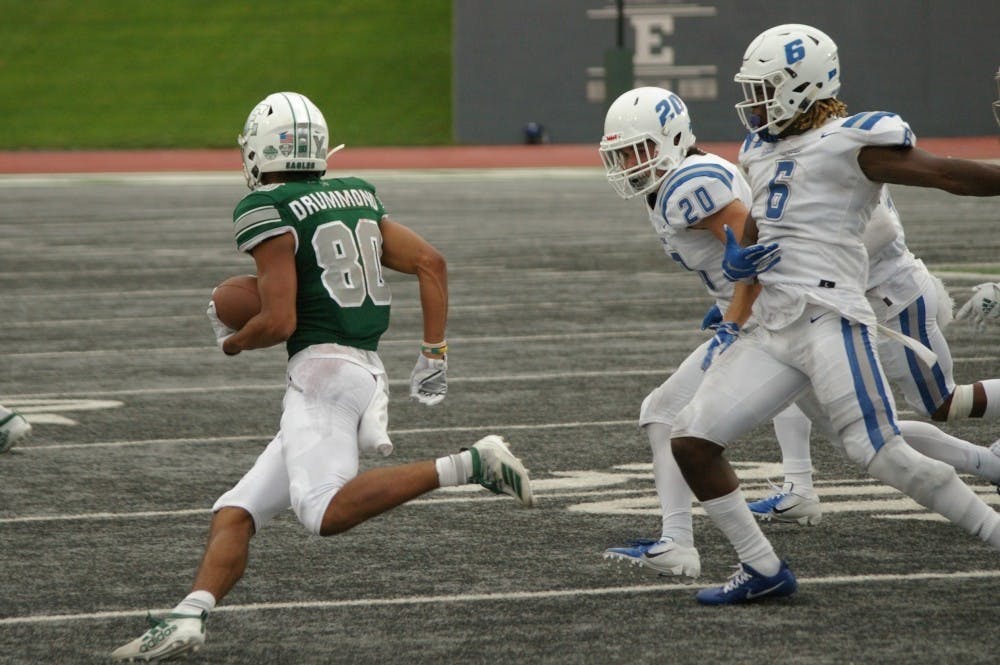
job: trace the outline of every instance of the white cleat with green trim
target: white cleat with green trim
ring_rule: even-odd
[[[139,637],[115,650],[111,655],[112,659],[118,661],[136,661],[145,662],[166,660],[198,651],[205,641],[205,620],[208,614],[204,612],[200,615],[169,614],[159,619],[148,614],[149,629]]]
[[[471,480],[478,483],[492,492],[499,494],[507,494],[521,501],[524,506],[529,507],[533,505],[532,490],[528,473],[521,461],[510,452],[508,443],[499,435],[488,435],[469,448],[473,463],[473,474]]]

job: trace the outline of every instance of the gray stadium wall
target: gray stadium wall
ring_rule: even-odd
[[[633,50],[634,84],[669,87],[688,101],[698,138],[707,141],[739,140],[745,134],[732,107],[741,94],[733,80],[746,46],[758,32],[780,23],[807,23],[825,31],[839,44],[842,75],[841,97],[852,111],[876,110],[896,112],[909,122],[918,136],[983,136],[998,132],[990,107],[997,94],[993,78],[1000,61],[1000,0],[849,0],[818,2],[811,0],[710,0],[685,2],[625,0],[624,46]],[[616,0],[454,0],[453,133],[459,144],[506,144],[523,142],[526,123],[541,123],[553,143],[591,143],[600,139],[606,106],[604,88],[604,54],[615,47],[618,36]]]

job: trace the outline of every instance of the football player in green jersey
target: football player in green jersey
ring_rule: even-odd
[[[227,355],[286,342],[289,359],[280,430],[244,478],[214,503],[210,536],[190,593],[164,618],[149,617],[149,630],[111,654],[117,660],[161,660],[198,649],[205,641],[205,617],[243,575],[252,536],[273,517],[291,506],[300,522],[313,533],[330,537],[438,487],[474,483],[532,505],[528,473],[500,436],[489,435],[462,452],[440,458],[359,472],[359,452],[392,453],[387,427],[388,385],[376,345],[388,325],[391,294],[383,268],[417,275],[423,318],[423,340],[411,378],[411,397],[431,406],[446,396],[446,355],[447,279],[445,258],[421,236],[389,218],[371,183],[352,177],[321,179],[326,170],[328,129],[321,111],[302,94],[287,92],[269,95],[252,110],[238,139],[250,192],[235,208],[234,231],[238,248],[253,255],[262,309],[237,332],[220,323],[211,304],[208,313],[221,348]]]

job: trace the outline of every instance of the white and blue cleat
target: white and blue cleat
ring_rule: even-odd
[[[805,526],[818,525],[823,517],[819,500],[816,496],[807,496],[794,491],[794,485],[787,483],[786,488],[758,501],[749,502],[748,506],[750,510],[758,520],[795,523]]]
[[[676,576],[696,578],[700,575],[700,557],[696,548],[679,545],[672,538],[664,538],[659,540],[645,539],[631,541],[624,547],[609,548],[604,552],[603,559],[622,561],[641,568],[645,572],[659,576]]]

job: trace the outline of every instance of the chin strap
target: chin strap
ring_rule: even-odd
[[[326,158],[328,160],[335,153],[345,148],[345,144],[341,144],[332,149],[327,153]]]

